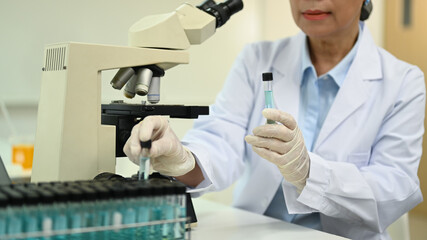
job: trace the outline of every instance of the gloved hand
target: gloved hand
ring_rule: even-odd
[[[310,160],[308,153],[305,146],[302,134],[293,117],[289,114],[276,109],[264,109],[262,113],[265,118],[278,122],[278,124],[268,124],[256,127],[253,131],[253,135],[249,135],[245,137],[246,142],[252,145],[253,150],[260,156],[276,165],[279,169],[285,180],[296,186],[300,193],[304,187],[309,174]]]
[[[141,151],[140,141],[145,141],[152,140],[151,148],[149,153],[150,157],[150,161],[153,169],[164,175],[173,176],[175,177],[184,175],[190,171],[195,167],[195,159],[192,153],[185,147],[181,143],[178,138],[170,127],[166,117],[158,116],[149,116],[145,118],[138,124],[133,127],[131,134],[124,147],[124,151],[131,161],[138,165]]]

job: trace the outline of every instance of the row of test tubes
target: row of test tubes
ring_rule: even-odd
[[[150,181],[93,181],[57,182],[34,184],[13,184],[0,186],[0,239],[56,240],[99,239],[186,239],[185,225],[186,221],[186,203],[185,186],[180,183],[157,179],[150,179]]]

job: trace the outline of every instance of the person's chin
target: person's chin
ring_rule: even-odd
[[[303,29],[303,32],[308,36],[311,38],[327,38],[331,36],[332,35],[332,31],[329,30],[331,29],[326,29],[319,26],[314,26],[316,27],[307,28]]]

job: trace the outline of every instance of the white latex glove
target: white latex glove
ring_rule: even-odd
[[[151,165],[153,169],[164,175],[177,177],[184,175],[190,171],[195,167],[195,159],[192,153],[182,145],[178,138],[170,127],[166,117],[158,116],[148,116],[138,124],[133,127],[131,134],[124,147],[124,151],[131,161],[138,165],[141,151],[140,141],[145,141],[152,140],[152,145],[149,153]]]
[[[265,118],[276,121],[279,124],[268,124],[256,127],[253,131],[253,135],[249,135],[245,137],[246,142],[252,145],[253,150],[260,156],[276,165],[279,169],[285,180],[296,186],[300,193],[305,186],[306,180],[309,174],[310,160],[308,153],[305,146],[302,134],[293,117],[289,114],[276,109],[264,109],[262,113]]]

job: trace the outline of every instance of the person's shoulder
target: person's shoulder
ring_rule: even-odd
[[[392,91],[400,94],[402,92],[408,92],[413,95],[421,94],[425,95],[425,81],[424,74],[421,69],[417,66],[400,59],[391,53],[384,49],[378,46],[378,51],[380,56],[382,68],[383,78],[383,83],[382,87]]]
[[[410,71],[416,72],[420,74],[424,74],[423,73],[419,67],[415,65],[400,59],[393,54],[381,47],[376,47],[378,48],[378,52],[380,56],[382,65],[384,69],[394,74],[398,73],[402,73],[404,74]]]

